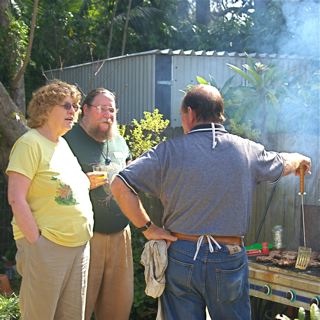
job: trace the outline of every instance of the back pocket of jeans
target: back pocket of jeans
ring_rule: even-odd
[[[243,290],[244,290],[248,275],[247,272],[247,268],[246,264],[242,264],[239,268],[230,270],[217,270],[216,276],[217,284],[217,297],[218,301],[223,302],[230,302],[234,301],[240,297],[244,294]]]

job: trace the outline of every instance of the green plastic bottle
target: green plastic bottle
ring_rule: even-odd
[[[246,246],[245,247],[246,250],[262,250],[262,243],[256,243]],[[273,248],[273,245],[270,243],[268,243],[268,248],[271,249]]]

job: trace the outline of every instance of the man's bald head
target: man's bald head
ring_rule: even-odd
[[[186,94],[182,101],[181,111],[186,113],[189,106],[194,112],[199,123],[208,123],[212,122],[217,123],[221,123],[225,121],[224,112],[224,105],[222,97],[218,89],[210,85],[200,84],[192,87]]]

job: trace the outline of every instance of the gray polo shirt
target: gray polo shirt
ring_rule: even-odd
[[[214,135],[211,128],[211,124],[197,126],[187,134],[164,142],[144,154],[119,173],[119,177],[135,192],[140,191],[151,194],[160,199],[164,207],[162,222],[165,229],[175,232],[198,235],[204,234],[244,236],[247,230],[251,211],[252,197],[256,184],[263,181],[273,182],[280,178],[283,170],[283,160],[279,153],[271,151],[266,151],[262,145],[227,132],[223,126],[215,124]],[[213,138],[217,144],[213,148]]]

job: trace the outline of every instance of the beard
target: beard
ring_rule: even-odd
[[[117,122],[115,121],[113,122],[108,122],[108,126],[106,129],[102,129],[100,124],[97,125],[93,127],[87,128],[87,130],[90,136],[94,138],[96,140],[101,142],[112,139],[118,132]]]

